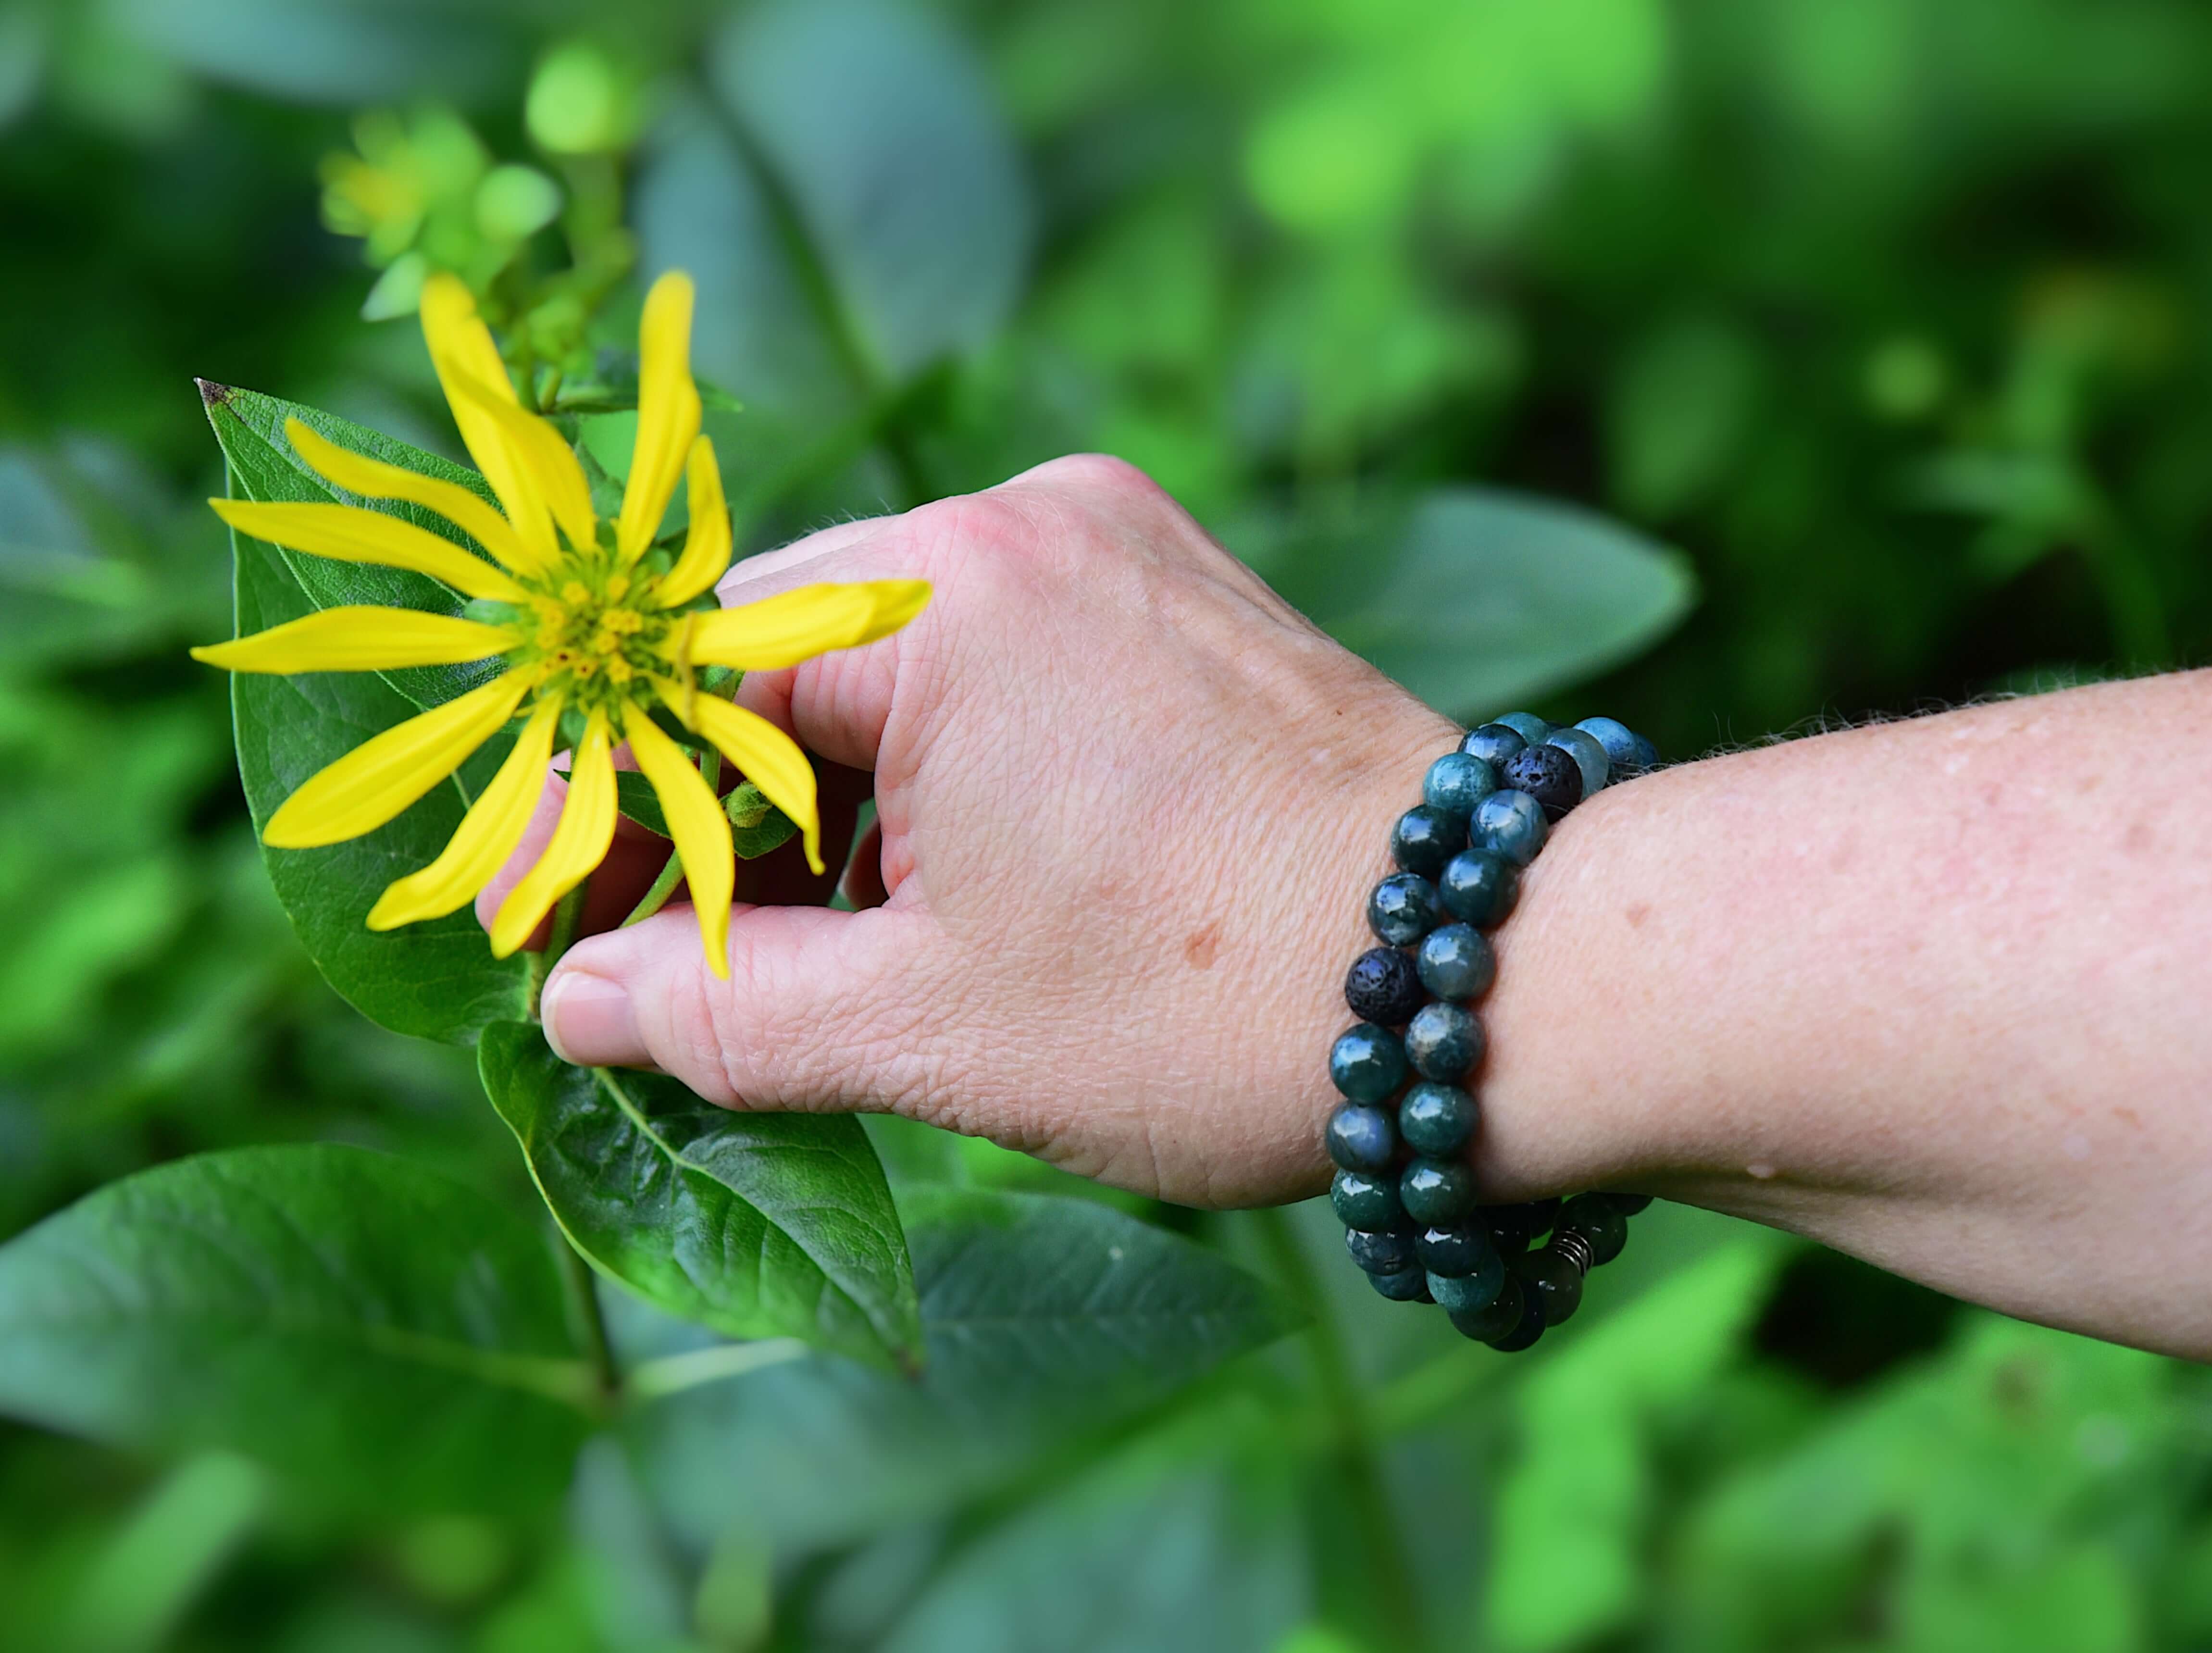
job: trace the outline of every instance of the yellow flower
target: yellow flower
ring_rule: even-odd
[[[490,933],[494,952],[507,957],[606,854],[617,816],[613,747],[624,741],[659,799],[695,903],[708,963],[724,976],[734,868],[730,824],[714,792],[680,744],[654,721],[656,707],[716,748],[801,829],[809,864],[822,872],[813,771],[800,748],[774,725],[696,686],[696,668],[775,669],[887,635],[921,611],[930,588],[919,580],[812,585],[732,610],[698,607],[731,561],[731,524],[687,360],[694,290],[687,277],[670,273],[654,284],[643,312],[639,422],[633,464],[618,519],[599,522],[576,456],[552,425],[522,408],[465,285],[442,274],[425,285],[421,315],[434,363],[463,437],[501,508],[465,488],[343,450],[294,419],[286,432],[302,459],[342,490],[428,507],[476,540],[490,561],[397,517],[353,505],[210,501],[238,532],[306,553],[415,571],[453,587],[483,619],[376,606],[334,607],[231,642],[191,651],[196,659],[234,671],[283,673],[373,670],[505,659],[501,677],[376,736],[303,782],[267,822],[263,837],[273,848],[310,848],[351,839],[386,823],[442,781],[511,720],[522,719],[514,749],[434,862],[387,887],[367,919],[380,931],[452,913],[472,899],[515,851],[533,811],[565,713],[580,720],[565,807],[546,849],[500,907]],[[673,557],[653,545],[678,478],[689,475],[690,527]]]

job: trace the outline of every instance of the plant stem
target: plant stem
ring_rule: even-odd
[[[585,1344],[597,1401],[610,1411],[620,1395],[623,1379],[615,1362],[598,1295],[594,1271],[563,1231],[557,1247],[566,1295]]]
[[[1384,1486],[1364,1396],[1354,1378],[1338,1326],[1308,1258],[1281,1210],[1266,1207],[1251,1214],[1285,1293],[1311,1318],[1306,1339],[1316,1386],[1332,1431],[1328,1452],[1338,1476],[1351,1534],[1363,1552],[1359,1571],[1365,1583],[1363,1618],[1382,1630],[1384,1644],[1409,1652],[1427,1645],[1400,1528]],[[1323,1577],[1339,1570],[1322,1568]]]
[[[618,927],[628,927],[653,915],[667,902],[677,884],[683,878],[683,867],[680,855],[672,848],[664,867],[653,883]]]
[[[526,1012],[532,1021],[539,1019],[543,988],[555,964],[574,941],[590,885],[588,875],[556,904],[547,946],[541,951],[531,955]]]

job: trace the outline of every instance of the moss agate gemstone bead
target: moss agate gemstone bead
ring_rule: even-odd
[[[1533,746],[1509,762],[1503,773],[1506,786],[1534,799],[1541,806],[1547,822],[1556,822],[1583,799],[1583,773],[1571,755],[1553,744]]]
[[[1475,1341],[1492,1343],[1517,1329],[1524,1313],[1524,1298],[1518,1280],[1509,1273],[1503,1273],[1498,1291],[1487,1306],[1477,1310],[1447,1310],[1452,1324],[1463,1335]]]
[[[1466,847],[1467,813],[1454,817],[1424,805],[1404,812],[1393,828],[1390,849],[1395,861],[1401,869],[1433,880],[1452,855]]]
[[[1443,913],[1437,887],[1425,878],[1412,872],[1401,872],[1387,877],[1376,886],[1369,902],[1368,915],[1370,928],[1379,939],[1392,945],[1411,945],[1443,920]]]
[[[1652,1196],[1618,1192],[1606,1192],[1602,1196],[1611,1202],[1624,1218],[1633,1217],[1646,1209],[1652,1203]]]
[[[1576,763],[1582,777],[1582,796],[1585,799],[1604,787],[1610,778],[1610,762],[1607,753],[1595,738],[1579,728],[1556,729],[1547,739],[1546,745],[1565,751]]]
[[[1620,1255],[1627,1236],[1627,1220],[1604,1194],[1583,1194],[1567,1200],[1562,1209],[1558,1227],[1579,1233],[1589,1248],[1592,1266],[1605,1265]]]
[[[1494,771],[1529,744],[1516,731],[1502,724],[1493,722],[1476,728],[1462,738],[1459,749],[1464,754],[1479,758],[1490,764]]]
[[[1485,1250],[1477,1268],[1465,1274],[1446,1275],[1431,1272],[1427,1276],[1427,1288],[1433,1300],[1449,1311],[1476,1311],[1487,1307],[1501,1292],[1507,1273],[1503,1261],[1494,1251]]]
[[[1415,960],[1403,951],[1380,946],[1360,956],[1347,972],[1344,992],[1346,1006],[1363,1021],[1386,1026],[1403,1026],[1427,1000]]]
[[[1346,1250],[1357,1266],[1369,1274],[1393,1274],[1418,1267],[1413,1233],[1404,1230],[1375,1231],[1351,1229],[1346,1234]]]
[[[1502,1352],[1518,1352],[1534,1345],[1541,1336],[1547,1323],[1540,1300],[1535,1291],[1523,1281],[1520,1282],[1522,1298],[1522,1313],[1514,1328],[1504,1335],[1489,1340],[1492,1347]]]
[[[1428,1275],[1417,1267],[1390,1274],[1370,1274],[1367,1277],[1376,1291],[1388,1299],[1403,1302],[1430,1302],[1427,1286]]]
[[[1469,924],[1462,921],[1443,926],[1431,932],[1420,944],[1414,958],[1418,983],[1440,1000],[1462,1002],[1478,998],[1490,988],[1495,978],[1495,957],[1488,940]]]
[[[1493,721],[1514,731],[1531,747],[1540,745],[1552,732],[1553,726],[1546,720],[1532,714],[1518,712],[1501,715]]]
[[[1532,1202],[1484,1206],[1477,1214],[1501,1250],[1521,1251],[1535,1238],[1549,1231],[1561,1204],[1556,1198]]]
[[[1424,1079],[1447,1084],[1458,1082],[1478,1064],[1484,1053],[1485,1041],[1480,1023],[1472,1013],[1458,1005],[1432,1002],[1423,1006],[1407,1024],[1402,1048],[1409,1062]]]
[[[1465,923],[1484,928],[1496,927],[1510,915],[1517,898],[1518,864],[1489,848],[1471,848],[1455,855],[1444,868],[1437,888],[1447,913]]]
[[[1523,1291],[1533,1294],[1540,1305],[1545,1325],[1553,1327],[1571,1317],[1582,1300],[1583,1280],[1582,1271],[1553,1246],[1547,1246],[1515,1259],[1511,1266],[1522,1282]]]
[[[1336,1213],[1347,1227],[1371,1232],[1384,1231],[1401,1225],[1403,1217],[1395,1177],[1339,1169],[1333,1181],[1330,1197]]]
[[[1609,776],[1614,779],[1628,779],[1649,766],[1641,760],[1640,738],[1618,720],[1602,716],[1580,720],[1574,727],[1596,739],[1608,759]]]
[[[1437,758],[1425,773],[1422,785],[1425,806],[1461,821],[1468,819],[1481,799],[1498,788],[1497,775],[1490,764],[1480,758],[1457,751]]]
[[[1421,1265],[1431,1273],[1446,1275],[1460,1275],[1475,1273],[1481,1266],[1483,1257],[1495,1249],[1475,1225],[1459,1223],[1423,1228],[1415,1236],[1415,1253]]]
[[[1380,1174],[1389,1171],[1395,1158],[1397,1141],[1389,1112],[1386,1108],[1349,1103],[1334,1110],[1324,1132],[1327,1150],[1333,1162],[1342,1169]]]
[[[1472,848],[1496,852],[1517,866],[1526,866],[1543,847],[1549,823],[1543,805],[1535,798],[1516,788],[1493,792],[1479,805],[1469,830]],[[1560,753],[1560,762],[1571,769],[1571,761]]]
[[[1462,1162],[1423,1158],[1413,1160],[1401,1173],[1399,1186],[1401,1205],[1414,1222],[1432,1226],[1453,1225],[1473,1211],[1477,1201],[1473,1170]]]
[[[1340,1093],[1354,1102],[1378,1103],[1392,1096],[1407,1077],[1408,1069],[1403,1045],[1398,1036],[1382,1026],[1363,1022],[1340,1035],[1332,1048],[1329,1062],[1331,1079]]]
[[[1480,1113],[1474,1098],[1462,1089],[1425,1081],[1408,1090],[1399,1108],[1399,1135],[1416,1153],[1433,1158],[1446,1158],[1462,1153],[1476,1130]]]

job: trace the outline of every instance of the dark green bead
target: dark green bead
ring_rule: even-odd
[[[1604,1197],[1610,1200],[1625,1218],[1638,1215],[1652,1203],[1652,1196],[1618,1192],[1607,1192]]]
[[[1335,1110],[1326,1127],[1325,1141],[1329,1158],[1342,1169],[1380,1174],[1389,1170],[1396,1157],[1397,1141],[1389,1111],[1383,1107],[1349,1103]]]
[[[1545,805],[1527,793],[1510,788],[1491,793],[1478,806],[1470,825],[1471,846],[1496,852],[1522,867],[1532,861],[1546,841],[1549,823]],[[1572,770],[1571,760],[1559,753],[1559,761]],[[1557,749],[1547,747],[1540,751],[1555,753]]]
[[[1387,877],[1376,886],[1369,902],[1368,915],[1370,928],[1378,939],[1392,945],[1411,945],[1443,920],[1444,915],[1437,887],[1425,878],[1412,872],[1401,872]]]
[[[1549,1231],[1556,1218],[1561,1202],[1556,1197],[1531,1202],[1483,1206],[1478,1214],[1501,1249],[1520,1251],[1535,1238]]]
[[[1427,1286],[1432,1299],[1448,1310],[1480,1310],[1493,1302],[1501,1291],[1506,1273],[1504,1264],[1495,1251],[1485,1250],[1475,1269],[1467,1273],[1447,1275],[1431,1271],[1427,1277]]]
[[[1618,1257],[1625,1245],[1627,1234],[1627,1220],[1604,1194],[1582,1194],[1565,1202],[1557,1226],[1562,1231],[1571,1230],[1580,1234],[1589,1247],[1593,1265],[1605,1265]]]
[[[1488,763],[1495,770],[1529,744],[1516,731],[1498,723],[1490,723],[1478,727],[1463,738],[1460,744],[1460,751]]]
[[[1473,1137],[1480,1117],[1475,1098],[1462,1089],[1425,1081],[1412,1086],[1400,1103],[1398,1123],[1400,1137],[1418,1153],[1443,1158],[1462,1153]]]
[[[1518,1328],[1524,1313],[1524,1298],[1518,1279],[1503,1270],[1498,1290],[1486,1307],[1474,1310],[1447,1311],[1453,1326],[1465,1336],[1478,1342],[1493,1343]]]
[[[1492,1249],[1477,1226],[1468,1224],[1454,1224],[1423,1229],[1414,1237],[1418,1261],[1431,1273],[1446,1275],[1471,1274],[1481,1267],[1483,1256]]]
[[[1424,805],[1462,823],[1469,818],[1481,800],[1498,787],[1498,778],[1492,766],[1480,758],[1456,751],[1435,760],[1425,775],[1423,784]]]
[[[1547,1324],[1540,1303],[1534,1291],[1524,1280],[1521,1283],[1522,1303],[1521,1316],[1512,1329],[1504,1335],[1490,1340],[1490,1346],[1501,1352],[1517,1352],[1533,1346],[1541,1335]]]
[[[1546,1325],[1558,1325],[1572,1316],[1583,1297],[1583,1273],[1553,1246],[1547,1246],[1515,1259],[1511,1266],[1522,1281],[1525,1291],[1533,1290],[1540,1303]]]
[[[1437,886],[1443,906],[1452,917],[1480,928],[1494,928],[1510,915],[1517,897],[1519,873],[1516,865],[1492,850],[1470,848],[1454,856],[1445,867]]]
[[[1403,1302],[1430,1302],[1427,1286],[1428,1275],[1417,1267],[1391,1274],[1369,1274],[1368,1279],[1376,1291],[1388,1299]]]
[[[1407,1026],[1402,1045],[1407,1060],[1424,1079],[1443,1083],[1455,1083],[1474,1069],[1484,1054],[1485,1039],[1477,1018],[1462,1006],[1431,1002],[1416,1013]]]
[[[1395,1177],[1339,1169],[1333,1181],[1330,1197],[1336,1213],[1346,1227],[1373,1232],[1390,1230],[1403,1224],[1404,1215]]]
[[[1467,813],[1455,817],[1423,805],[1404,812],[1395,825],[1391,838],[1391,854],[1400,868],[1434,880],[1452,855],[1467,847]]]
[[[1420,984],[1438,999],[1457,1003],[1474,1000],[1487,991],[1495,979],[1495,956],[1489,941],[1470,924],[1458,921],[1431,931],[1421,942],[1414,960]]]
[[[1577,763],[1583,786],[1583,797],[1586,799],[1607,786],[1610,778],[1610,763],[1606,749],[1595,737],[1577,726],[1554,730],[1545,744],[1565,751]]]
[[[1540,745],[1547,738],[1553,726],[1546,720],[1532,714],[1522,712],[1503,714],[1493,721],[1519,733],[1529,746]]]
[[[1346,1242],[1348,1253],[1357,1266],[1370,1274],[1397,1273],[1418,1267],[1413,1235],[1409,1230],[1397,1229],[1378,1232],[1352,1229],[1346,1231]]]
[[[1408,1216],[1417,1223],[1433,1225],[1451,1225],[1472,1212],[1477,1199],[1473,1170],[1462,1162],[1436,1158],[1417,1158],[1404,1169],[1399,1184],[1401,1202]]]
[[[1397,1035],[1378,1025],[1361,1022],[1340,1035],[1330,1051],[1329,1069],[1332,1081],[1341,1094],[1356,1102],[1378,1103],[1393,1095],[1409,1075],[1404,1045]]]

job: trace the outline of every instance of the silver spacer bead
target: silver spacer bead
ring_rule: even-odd
[[[1550,1243],[1552,1249],[1570,1261],[1580,1273],[1586,1277],[1594,1264],[1593,1251],[1589,1241],[1581,1232],[1571,1227],[1556,1231]]]

